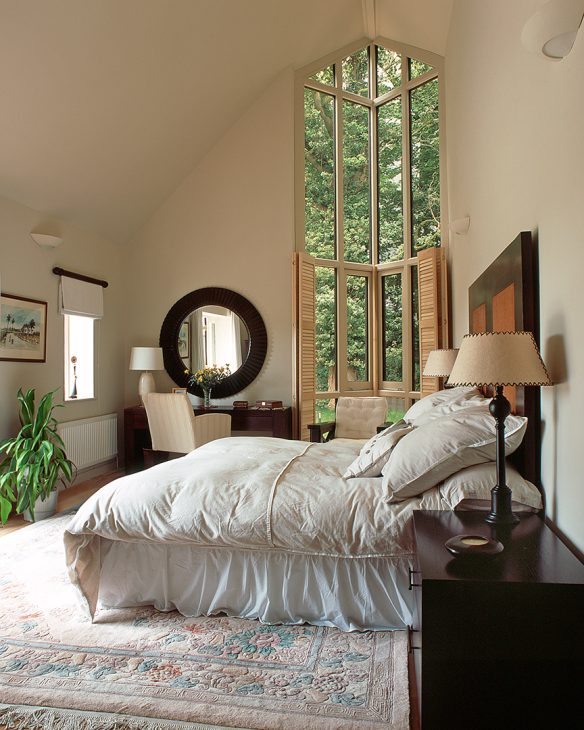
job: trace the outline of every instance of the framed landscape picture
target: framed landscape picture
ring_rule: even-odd
[[[0,360],[11,361],[45,362],[46,358],[46,337],[47,303],[40,301],[2,293],[0,297]]]
[[[189,358],[190,354],[190,324],[188,320],[182,322],[179,330],[178,343],[178,347],[179,355],[182,359]]]

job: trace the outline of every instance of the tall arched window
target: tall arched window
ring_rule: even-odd
[[[440,96],[442,59],[434,54],[382,40],[345,49],[310,66],[298,73],[298,103],[303,107],[303,123],[297,138],[297,250],[314,257],[315,317],[314,347],[316,415],[328,421],[337,396],[349,394],[385,394],[395,417],[420,395],[420,365],[418,257],[422,250],[441,246],[441,209],[445,208],[440,159]]]

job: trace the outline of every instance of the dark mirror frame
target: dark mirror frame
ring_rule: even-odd
[[[238,369],[213,389],[212,398],[223,398],[236,394],[252,383],[261,370],[267,353],[267,333],[262,317],[254,306],[243,296],[230,290],[216,287],[209,287],[192,291],[175,303],[166,316],[161,328],[159,343],[163,351],[165,369],[178,387],[187,387],[187,378],[184,371],[185,366],[178,352],[178,338],[180,326],[185,318],[198,308],[212,305],[224,307],[236,313],[245,324],[249,333],[250,347],[247,358]],[[188,386],[188,392],[203,398],[203,390],[198,386]]]

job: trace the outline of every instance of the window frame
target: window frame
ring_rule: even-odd
[[[327,400],[349,395],[380,395],[404,400],[404,410],[420,397],[420,391],[415,389],[413,348],[414,336],[412,324],[412,270],[417,264],[417,256],[412,249],[412,224],[410,96],[412,90],[434,79],[438,80],[440,207],[441,248],[448,254],[446,156],[444,106],[444,59],[437,54],[382,37],[358,41],[323,57],[297,71],[295,78],[295,251],[305,252],[305,224],[304,91],[308,88],[334,96],[335,120],[335,237],[336,259],[315,258],[315,265],[334,268],[337,279],[337,314],[336,391],[316,391],[316,400]],[[345,99],[369,108],[370,214],[370,264],[344,261],[344,203],[342,142],[344,130],[343,105]],[[398,97],[402,97],[402,193],[404,258],[396,261],[378,263],[379,240],[377,114],[378,108]],[[349,384],[347,377],[347,326],[346,281],[349,274],[366,275],[369,279],[368,323],[368,346],[369,380]],[[378,97],[367,98],[342,89],[342,60],[368,46],[370,90],[376,90],[376,45],[401,54],[401,85]],[[391,273],[402,273],[402,321],[403,343],[402,368],[403,382],[399,384],[382,381],[383,366],[381,349],[382,335],[382,277]],[[321,83],[309,77],[334,64],[335,68],[334,87]],[[410,58],[424,62],[433,69],[409,79]]]

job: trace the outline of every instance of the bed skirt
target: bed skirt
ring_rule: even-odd
[[[351,558],[298,554],[280,551],[263,552],[251,550],[200,547],[191,545],[121,542],[100,538],[101,567],[99,586],[99,606],[106,608],[153,605],[160,611],[177,610],[186,617],[224,613],[230,616],[258,619],[264,623],[311,624],[336,627],[344,631],[402,629],[412,623],[413,592],[409,588],[409,570],[414,556]],[[94,619],[100,621],[99,612]]]

